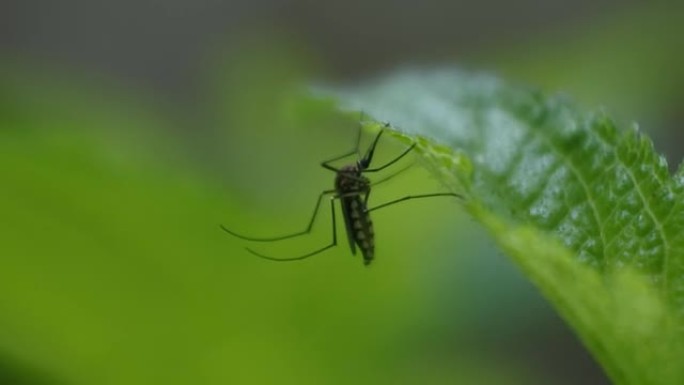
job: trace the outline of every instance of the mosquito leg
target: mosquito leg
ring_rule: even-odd
[[[329,164],[330,163],[346,157],[348,157],[357,153],[357,150],[354,150],[350,152],[335,158],[321,162],[321,166],[326,169],[330,170],[334,172],[340,172],[339,168],[337,168]]]
[[[392,165],[401,159],[406,155],[414,148],[416,144],[414,143],[407,148],[398,156],[392,160],[385,164],[379,167],[373,168],[368,168],[363,170],[362,172],[375,172],[380,171]]]
[[[329,194],[335,193],[335,190],[324,190],[318,197],[313,213],[309,222],[306,228],[302,231],[291,234],[273,237],[251,237],[242,235],[235,232],[229,229],[222,225],[220,225],[221,229],[230,234],[238,238],[250,241],[265,242],[275,241],[287,239],[292,238],[310,233],[318,213],[321,202],[323,197]]]
[[[331,159],[326,160],[321,162],[321,166],[327,169],[335,172],[339,172],[339,169],[329,164],[333,162],[350,156],[358,153],[361,137],[362,130],[361,128],[361,124],[359,121],[359,128],[357,133],[356,144],[354,149],[344,154]],[[361,119],[363,116],[361,114]]]
[[[326,246],[309,253],[295,257],[285,258],[277,258],[264,255],[253,250],[249,248],[245,249],[251,253],[258,257],[269,260],[282,262],[302,260],[311,257],[331,248],[337,246],[337,240],[336,219],[334,202],[337,198],[335,197],[330,199],[331,208],[332,216],[332,242]]]
[[[381,204],[372,208],[366,210],[366,212],[371,212],[394,204],[413,199],[427,198],[431,197],[448,196],[455,197],[460,199],[464,199],[462,195],[454,193],[432,193],[430,194],[410,195]]]
[[[375,186],[379,184],[383,183],[391,179],[392,179],[402,173],[411,168],[414,164],[409,164],[411,165],[406,166],[390,175],[379,180],[371,182],[371,186]]]
[[[408,165],[388,176],[376,181],[372,181],[370,185],[373,186],[383,183],[395,177],[411,168],[415,164],[413,163],[409,165]],[[365,179],[361,177],[357,177],[353,175],[347,175],[344,177],[361,182],[364,182]],[[357,193],[353,193],[350,195],[358,195]],[[330,168],[331,170],[335,171],[334,169]]]

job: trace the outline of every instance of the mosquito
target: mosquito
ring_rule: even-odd
[[[369,208],[368,203],[371,187],[390,179],[408,168],[402,169],[386,178],[373,183],[363,174],[379,172],[392,166],[415,148],[416,143],[412,144],[401,153],[393,159],[378,167],[371,167],[375,149],[381,137],[390,124],[386,123],[376,136],[364,156],[353,163],[344,166],[340,168],[334,167],[331,163],[359,153],[361,133],[360,129],[357,137],[355,149],[349,152],[331,159],[321,162],[322,167],[336,173],[334,189],[324,190],[319,195],[309,222],[304,230],[290,234],[272,237],[254,237],[242,235],[221,225],[221,229],[235,237],[248,241],[259,242],[274,242],[306,235],[311,232],[322,202],[325,197],[329,196],[330,208],[332,215],[332,241],[325,246],[305,254],[292,257],[277,258],[260,253],[250,248],[245,250],[258,257],[273,261],[297,261],[309,258],[337,246],[337,225],[335,200],[340,202],[347,237],[352,254],[356,255],[357,246],[362,252],[364,265],[368,266],[373,261],[375,253],[375,235],[370,213],[377,210],[408,200],[434,197],[449,196],[464,199],[461,195],[449,192],[409,195],[383,203],[373,207]]]

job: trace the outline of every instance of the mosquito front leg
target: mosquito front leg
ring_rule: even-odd
[[[337,168],[329,164],[331,163],[350,156],[352,155],[359,154],[359,149],[361,137],[362,129],[360,121],[359,123],[359,128],[357,133],[356,144],[354,149],[344,154],[331,159],[326,160],[321,162],[321,166],[325,168],[334,172],[339,172],[339,168]],[[362,113],[361,118],[364,117]]]
[[[330,170],[334,172],[338,172],[341,170],[329,164],[330,163],[346,157],[348,157],[357,153],[358,151],[359,150],[354,150],[350,152],[343,155],[338,156],[338,157],[321,162],[321,166],[326,169]]]
[[[414,148],[416,144],[414,143],[407,148],[398,156],[392,160],[385,164],[379,167],[373,168],[368,168],[363,170],[363,172],[377,172],[382,170],[392,165],[401,159],[406,155]]]

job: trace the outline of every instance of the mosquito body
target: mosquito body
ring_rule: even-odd
[[[392,160],[381,166],[373,168],[370,167],[377,144],[387,125],[378,133],[364,156],[354,163],[339,168],[333,167],[331,163],[358,153],[361,132],[359,131],[356,148],[350,152],[321,163],[321,166],[336,173],[334,189],[323,191],[319,196],[312,216],[307,227],[302,231],[295,233],[276,237],[260,238],[241,235],[221,225],[222,229],[228,233],[243,240],[258,242],[270,242],[293,238],[299,236],[309,234],[313,226],[322,201],[324,197],[330,196],[330,203],[332,219],[332,240],[330,244],[303,255],[286,258],[276,258],[262,254],[251,249],[247,248],[250,253],[262,258],[275,261],[291,261],[302,260],[318,254],[337,245],[337,231],[335,201],[339,199],[345,225],[345,229],[352,254],[355,255],[357,246],[361,251],[366,266],[373,261],[375,253],[375,235],[370,212],[393,204],[412,199],[442,196],[448,196],[462,198],[459,194],[451,193],[437,193],[414,195],[410,195],[381,204],[368,209],[368,201],[372,186],[383,182],[402,172],[405,168],[379,181],[373,183],[363,174],[381,171],[397,162],[406,155],[415,147],[415,143],[408,147],[399,155]]]
[[[335,188],[340,201],[348,239],[353,256],[356,254],[356,245],[360,248],[366,265],[370,264],[374,256],[374,231],[372,221],[369,214],[366,201],[370,193],[370,180],[362,175],[362,170],[358,164],[342,167],[337,174],[335,182]]]

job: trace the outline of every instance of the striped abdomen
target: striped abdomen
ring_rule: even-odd
[[[358,245],[362,252],[365,266],[370,264],[374,257],[374,234],[373,225],[369,213],[366,212],[366,206],[361,195],[354,195],[356,196],[345,197],[341,199],[341,204],[349,242],[353,255],[356,251],[355,246]]]

